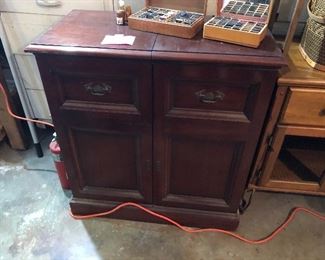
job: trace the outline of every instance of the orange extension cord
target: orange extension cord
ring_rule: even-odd
[[[40,124],[46,125],[54,128],[54,125],[50,123],[42,121],[31,119],[26,118],[15,115],[12,111],[9,104],[8,97],[5,90],[4,89],[3,85],[0,82],[0,89],[3,94],[5,98],[5,103],[7,111],[12,117],[20,120],[27,121]]]
[[[177,222],[161,214],[159,214],[140,205],[132,202],[127,202],[121,204],[117,206],[112,210],[100,213],[85,215],[74,215],[71,211],[70,214],[74,219],[82,220],[80,219],[88,219],[98,217],[108,216],[125,207],[134,207],[139,209],[145,212],[150,215],[163,220],[177,227],[183,231],[189,233],[194,233],[213,232],[225,234],[251,245],[255,245],[264,244],[272,240],[276,236],[284,230],[294,219],[298,212],[304,212],[309,214],[317,218],[322,221],[325,221],[325,215],[321,215],[320,213],[301,207],[294,208],[290,213],[285,221],[276,229],[269,235],[264,238],[258,240],[254,240],[248,239],[235,233],[226,230],[213,228],[199,229],[191,228],[183,226]],[[3,87],[0,82],[0,89],[3,94],[5,98],[6,106],[8,113],[13,117],[18,119],[32,122],[46,125],[51,127],[55,127],[52,124],[45,122],[37,120],[29,119],[17,116],[11,111],[6,93]]]

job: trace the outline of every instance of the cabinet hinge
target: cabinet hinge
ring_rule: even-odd
[[[156,161],[155,164],[155,170],[156,172],[160,172],[161,170],[161,162],[160,161]]]
[[[148,171],[152,171],[152,164],[151,160],[146,160],[145,164],[146,166],[146,170]]]
[[[261,177],[263,172],[262,169],[257,169],[255,173],[255,183],[257,184]]]
[[[255,188],[251,189],[246,190],[240,202],[239,209],[240,214],[243,214],[251,204],[253,196],[255,193]],[[248,199],[249,200],[245,199],[245,194],[250,192],[250,194]]]
[[[267,138],[267,144],[268,148],[266,148],[270,151],[273,151],[273,145],[274,137],[275,136],[271,135]]]

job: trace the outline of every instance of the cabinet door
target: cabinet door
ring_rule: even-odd
[[[124,201],[129,200],[141,202],[151,202],[152,192],[152,133],[151,72],[152,68],[150,63],[142,62],[114,60],[98,58],[65,56],[47,56],[39,55],[37,58],[51,111],[63,152],[68,174],[71,181],[74,196],[78,198],[90,198],[117,201]]]
[[[244,189],[263,122],[273,89],[273,84],[275,80],[275,73],[271,71],[260,71],[248,68],[232,66],[171,64],[154,64],[155,108],[154,139],[154,199],[157,204],[175,207],[208,210],[218,210],[226,212],[236,212]]]

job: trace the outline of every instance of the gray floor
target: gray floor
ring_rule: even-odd
[[[309,216],[299,215],[294,223],[283,233],[268,244],[259,246],[251,246],[220,234],[186,234],[171,226],[127,221],[100,219],[81,221],[73,220],[68,213],[69,194],[61,191],[56,174],[52,172],[54,168],[48,150],[42,159],[36,158],[34,151],[18,152],[10,150],[6,144],[2,143],[0,149],[0,259],[56,259],[60,260],[67,259],[173,259],[293,259],[325,259],[325,222],[321,222]],[[251,206],[241,218],[241,224],[237,232],[251,238],[260,238],[271,232],[278,225],[282,222],[291,208],[298,205],[307,207],[325,213],[325,198],[268,193],[257,193]]]

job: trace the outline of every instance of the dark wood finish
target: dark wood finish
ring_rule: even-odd
[[[222,42],[205,39],[202,38],[202,32],[192,39],[185,39],[161,35],[158,35],[154,46],[152,59],[157,60],[182,61],[187,62],[215,63],[217,59],[218,62],[236,64],[247,64],[248,60],[250,65],[255,65],[274,68],[276,67],[280,68],[286,65],[285,61],[283,59],[281,50],[277,46],[273,36],[269,33],[262,42],[258,49],[251,48],[243,46],[239,46]]]
[[[82,214],[103,211],[111,208],[123,201],[133,201],[140,202],[149,208],[174,218],[184,224],[194,226],[210,226],[234,229],[238,226],[238,207],[243,193],[261,129],[273,91],[278,69],[284,64],[281,54],[275,46],[273,38],[269,36],[261,49],[254,50],[200,39],[189,40],[138,32],[135,46],[125,48],[128,54],[121,54],[124,47],[99,46],[98,42],[103,36],[103,25],[107,26],[106,34],[117,30],[111,13],[81,11],[74,11],[28,47],[26,51],[35,52],[58,136],[64,155],[74,197],[71,203],[73,213]],[[156,221],[135,209],[126,209],[113,217],[150,221]],[[96,17],[91,26],[79,21],[90,17]],[[98,23],[97,33],[87,32]],[[147,43],[153,39],[151,50]],[[107,25],[107,18],[111,18],[111,23]],[[72,27],[75,32],[69,36]]]
[[[62,54],[78,56],[80,55],[89,56],[101,56],[117,58],[142,59],[151,59],[151,51],[154,45],[157,35],[152,33],[133,30],[126,26],[117,26],[115,22],[116,15],[112,12],[96,11],[85,11],[74,10],[60,21],[56,25],[52,27],[44,34],[35,39],[24,51],[30,52]],[[105,35],[123,34],[136,36],[136,40],[132,46],[126,45],[102,45],[101,43]]]
[[[71,179],[79,180],[72,183],[72,188],[77,197],[102,198],[121,201],[128,200],[143,202],[151,202],[152,193],[151,184],[152,143],[151,84],[151,64],[143,61],[140,67],[136,61],[124,61],[87,57],[70,57],[39,54],[37,59],[59,140],[61,146],[64,153],[66,164]],[[107,90],[100,87],[95,86],[106,86]]]
[[[142,204],[147,208],[169,217],[178,222],[190,227],[203,227],[201,228],[219,226],[229,230],[235,230],[239,224],[238,213],[230,213],[214,211],[207,211],[191,209],[159,206],[150,204]],[[93,213],[103,212],[116,207],[119,203],[110,201],[73,198],[70,204],[72,212],[76,214],[89,214],[89,212],[95,212]],[[135,208],[125,208],[115,213],[111,217],[113,218],[124,219],[157,223],[166,223],[159,219],[149,215]]]
[[[156,202],[161,205],[194,208],[206,210],[221,210],[227,212],[236,212],[243,190],[243,184],[248,176],[242,173],[248,172],[256,144],[273,88],[271,83],[275,78],[275,73],[268,71],[260,72],[235,66],[162,64],[155,66],[154,72],[155,92],[155,100],[164,100],[155,104],[154,126],[155,140],[155,163],[161,164],[157,170],[154,189],[158,193],[154,195]],[[202,92],[206,95],[213,93],[222,96],[214,100],[202,100],[200,96]],[[233,77],[229,77],[229,73],[233,73]],[[162,80],[161,74],[166,75]]]
[[[268,157],[273,154],[268,152],[270,148],[269,145],[272,140],[274,132],[278,119],[280,113],[284,102],[286,97],[287,89],[286,87],[278,87],[275,95],[271,105],[271,109],[267,116],[267,123],[263,131],[263,134],[259,146],[258,152],[255,160],[254,165],[250,179],[249,183],[256,183],[263,168],[264,161],[268,161]]]
[[[325,123],[323,113],[323,109],[325,109],[325,79],[323,73],[311,68],[302,57],[298,49],[298,44],[293,44],[289,52],[289,66],[288,70],[284,70],[282,75],[278,81],[279,87],[263,137],[255,164],[251,182],[255,188],[265,190],[290,192],[316,195],[324,195],[325,185],[325,175],[321,175],[324,170],[319,167],[313,171],[309,169],[312,166],[306,166],[301,162],[296,161],[296,165],[300,164],[306,173],[312,175],[316,172],[320,173],[320,178],[312,180],[305,180],[294,174],[299,174],[298,169],[288,167],[287,169],[283,166],[279,159],[279,155],[283,146],[284,141],[287,136],[294,136],[318,138],[325,138]],[[307,151],[303,157],[315,168],[318,163],[315,158],[322,162],[322,153],[318,157],[311,152]],[[288,159],[294,160],[292,156]]]

